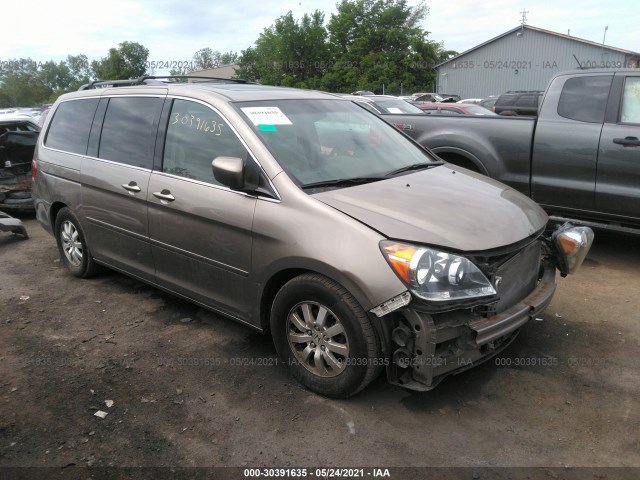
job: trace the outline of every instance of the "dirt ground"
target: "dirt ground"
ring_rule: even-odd
[[[0,467],[130,466],[163,467],[231,466],[236,467],[534,467],[640,467],[640,243],[638,238],[598,232],[594,248],[579,273],[559,281],[554,301],[542,316],[526,326],[516,341],[499,358],[446,380],[432,392],[414,393],[387,384],[383,376],[354,398],[337,402],[309,393],[293,382],[283,365],[278,365],[270,338],[112,271],[88,280],[75,279],[61,266],[54,240],[30,216],[22,216],[31,237],[26,242],[0,232]],[[108,413],[104,420],[94,415],[98,410]]]

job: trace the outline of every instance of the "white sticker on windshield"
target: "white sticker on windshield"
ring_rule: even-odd
[[[400,108],[394,107],[388,107],[387,110],[389,113],[394,114],[402,114],[403,112]]]
[[[292,123],[280,109],[274,106],[275,107],[245,107],[241,109],[254,125],[291,125]]]

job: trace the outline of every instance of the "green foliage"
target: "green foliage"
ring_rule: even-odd
[[[0,108],[13,107],[38,107],[45,103],[52,103],[62,94],[75,90],[96,78],[115,79],[134,78],[145,74],[148,51],[144,46],[134,42],[123,42],[117,48],[111,48],[107,57],[90,64],[86,55],[68,55],[66,60],[57,62],[53,61],[37,62],[29,58],[13,59],[2,63],[0,71]]]
[[[99,61],[93,61],[90,66],[96,78],[101,79],[118,80],[133,79],[145,75],[149,50],[139,43],[126,41],[119,44],[118,48],[111,48],[107,57],[103,58]]]
[[[241,78],[258,79],[263,83],[274,85],[281,85],[304,88],[319,88],[321,76],[328,71],[330,59],[327,38],[327,32],[324,26],[324,14],[317,9],[312,15],[305,14],[300,21],[295,20],[291,11],[277,19],[274,25],[264,30],[260,35],[254,46],[244,51],[238,60],[239,68],[235,75]]]
[[[295,20],[291,12],[277,19],[273,25],[262,32],[253,46],[241,53],[237,76],[267,84],[314,88],[337,92],[348,92],[356,90],[370,90],[381,93],[383,85],[386,93],[423,89],[434,82],[435,76],[434,66],[456,53],[443,50],[443,45],[427,39],[428,33],[419,26],[428,14],[428,8],[423,2],[411,8],[406,0],[342,0],[337,6],[337,13],[332,15],[328,24],[324,26],[324,14],[318,10],[311,15],[305,14],[300,21]]]

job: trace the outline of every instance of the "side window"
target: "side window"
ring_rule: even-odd
[[[73,153],[85,155],[87,151],[88,139],[94,116],[98,103],[98,98],[72,100],[61,103],[56,110],[50,126],[44,143],[47,147]]]
[[[199,103],[176,99],[173,104],[167,129],[162,171],[170,174],[214,184],[220,184],[213,176],[211,165],[213,159],[220,156],[247,158],[248,152],[232,130],[228,126],[222,117],[210,108]]]
[[[495,104],[495,106],[502,106],[512,104],[514,99],[514,95],[501,95],[498,99]]]
[[[557,113],[561,116],[570,119],[584,122],[595,123],[603,123],[608,96],[613,76],[578,76],[567,80],[564,85],[560,96]]]
[[[623,123],[640,124],[640,77],[626,77],[622,101],[622,108],[620,120]]]
[[[538,104],[538,96],[536,95],[522,95],[516,102],[516,106],[527,107],[537,108]]]
[[[116,97],[110,99],[104,119],[98,154],[99,158],[114,161],[132,166],[152,169],[157,125],[156,121],[161,111],[163,99],[154,97]]]

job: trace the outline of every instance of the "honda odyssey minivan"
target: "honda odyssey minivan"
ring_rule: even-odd
[[[326,396],[345,397],[359,392],[383,370],[391,383],[415,390],[430,390],[449,374],[458,373],[495,355],[513,340],[523,325],[546,307],[554,294],[556,269],[564,275],[575,270],[584,259],[594,236],[588,228],[565,226],[551,231],[546,213],[530,199],[487,177],[444,163],[383,120],[350,101],[330,94],[241,83],[170,83],[147,77],[132,82],[100,82],[57,99],[38,139],[33,166],[33,194],[38,221],[56,238],[61,258],[74,276],[89,277],[101,266],[116,270],[273,336],[276,351],[296,379],[310,390]]]

